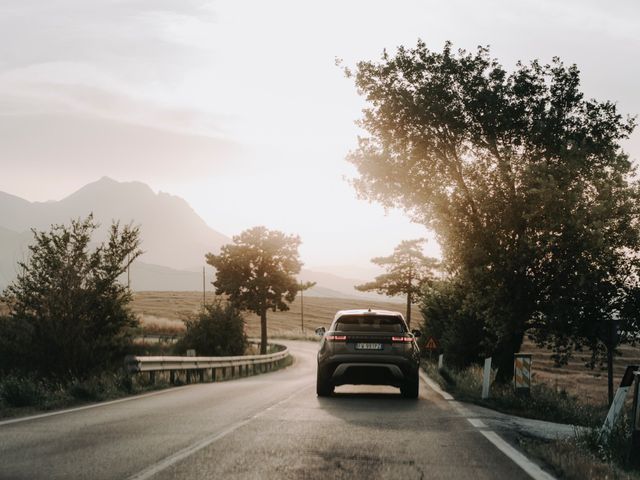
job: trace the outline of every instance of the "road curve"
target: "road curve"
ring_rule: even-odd
[[[315,343],[286,341],[295,358],[294,365],[281,371],[222,383],[190,385],[124,401],[47,417],[0,425],[0,479],[252,479],[327,479],[381,478],[506,479],[531,478],[503,453],[453,405],[422,383],[418,402],[401,398],[396,388],[339,386],[334,397],[318,399],[315,394]]]

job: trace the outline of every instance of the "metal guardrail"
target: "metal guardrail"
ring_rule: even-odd
[[[193,356],[189,357],[175,356],[125,356],[125,370],[132,375],[148,372],[150,382],[155,383],[157,373],[169,372],[169,382],[175,384],[181,373],[186,373],[186,382],[190,383],[193,378],[193,373],[197,373],[200,381],[217,381],[252,375],[273,370],[289,357],[289,351],[284,345],[282,350],[274,353],[262,355],[231,356],[223,357],[203,357]]]

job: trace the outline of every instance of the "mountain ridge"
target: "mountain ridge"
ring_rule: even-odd
[[[133,290],[193,291],[202,289],[202,268],[205,264],[205,253],[217,252],[222,245],[231,242],[231,238],[209,227],[185,199],[165,192],[155,193],[148,185],[141,182],[120,182],[109,177],[103,177],[82,187],[58,201],[32,202],[5,192],[0,192],[0,288],[4,288],[16,276],[17,262],[25,260],[33,236],[30,229],[49,230],[52,224],[68,224],[71,219],[84,218],[91,212],[99,225],[94,240],[99,243],[105,240],[112,221],[118,221],[122,224],[140,225],[143,255],[130,268],[131,285]],[[329,273],[303,269],[299,275],[300,281],[316,281],[317,286],[309,290],[305,295],[361,299],[389,299],[376,294],[357,292],[353,286],[364,281],[359,279],[347,278]],[[211,289],[212,273],[207,266],[208,275],[205,288]],[[126,283],[126,274],[119,279]]]

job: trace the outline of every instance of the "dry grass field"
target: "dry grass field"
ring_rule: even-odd
[[[315,329],[320,326],[328,327],[331,322],[336,311],[344,309],[357,308],[375,308],[399,311],[404,311],[404,305],[399,303],[337,299],[331,298],[310,297],[304,296],[304,333],[301,324],[301,313],[299,296],[291,305],[288,312],[268,312],[268,334],[273,337],[313,337]],[[182,319],[188,315],[198,311],[202,304],[202,292],[136,292],[134,298],[132,308],[139,316],[145,332],[167,332],[180,331],[183,327]],[[247,334],[251,337],[259,337],[260,330],[259,317],[252,314],[245,314]],[[415,306],[412,311],[413,319],[421,319],[419,309]],[[208,296],[207,301],[213,300],[213,296]]]

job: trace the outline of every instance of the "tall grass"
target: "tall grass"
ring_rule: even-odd
[[[445,367],[439,371],[433,363],[424,363],[425,368],[430,376],[435,379],[458,399],[474,403],[507,413],[542,420],[591,427],[599,426],[607,414],[608,406],[582,402],[578,397],[570,394],[564,389],[557,390],[544,383],[533,384],[529,397],[516,394],[512,385],[502,385],[494,382],[491,387],[490,398],[486,399],[481,398],[483,372],[481,367],[475,366],[462,370],[457,370]]]

